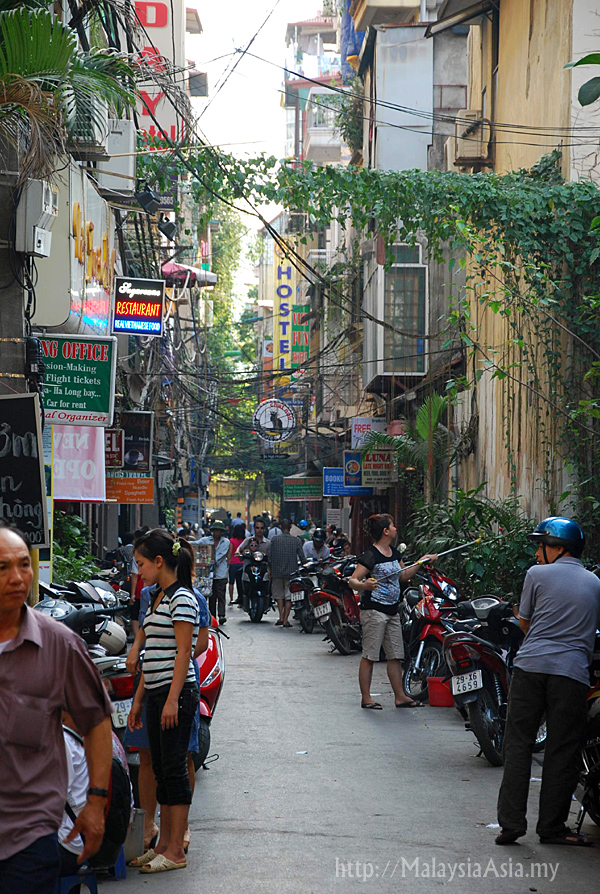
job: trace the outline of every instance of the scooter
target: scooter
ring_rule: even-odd
[[[211,739],[210,727],[221,693],[225,676],[225,656],[223,647],[222,638],[228,638],[222,629],[218,627],[216,619],[212,618],[209,633],[207,650],[197,658],[200,676],[200,700],[199,709],[200,713],[199,734],[199,752],[193,755],[195,769],[198,770],[205,762],[209,752]]]
[[[259,551],[244,550],[241,556],[244,561],[244,566],[242,574],[242,607],[249,614],[250,620],[254,623],[260,623],[264,613],[270,610],[272,605],[270,593],[270,583],[268,577],[268,561],[266,556]]]
[[[351,576],[356,567],[356,557],[347,557],[339,565],[326,567],[318,574],[320,587],[309,594],[314,616],[325,630],[326,638],[340,654],[347,655],[362,648],[362,630],[360,620],[358,596],[350,587],[346,578]]]
[[[413,583],[418,579],[423,580],[418,589],[420,597],[415,604],[416,595],[414,585],[409,589],[411,609],[403,608],[403,635],[405,643],[405,655],[403,681],[405,692],[415,700],[423,700],[427,695],[427,677],[443,675],[445,668],[442,646],[447,630],[443,620],[456,613],[456,607],[463,598],[452,580],[431,566],[423,566],[422,570],[413,579]]]
[[[303,631],[308,634],[312,634],[315,624],[315,617],[310,599],[310,595],[320,586],[318,573],[322,565],[320,561],[312,559],[302,565],[290,579],[289,587],[294,618],[298,620]]]
[[[449,632],[444,641],[443,653],[451,674],[451,685],[455,703],[464,718],[468,714],[469,728],[476,737],[482,752],[492,766],[502,766],[502,748],[507,710],[508,694],[514,659],[524,638],[524,634],[510,604],[492,596],[483,596],[461,606],[464,614],[472,610],[476,619],[469,630]],[[544,749],[546,737],[546,726],[544,721],[540,726],[534,750],[538,752]]]

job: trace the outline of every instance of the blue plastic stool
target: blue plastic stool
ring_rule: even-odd
[[[87,888],[91,894],[98,894],[97,880],[94,872],[78,875],[66,876],[58,879],[54,890],[54,894],[68,894],[77,886],[83,886]]]
[[[126,868],[126,863],[124,849],[125,848],[121,847],[120,853],[114,866],[111,871],[114,875],[116,879],[126,879],[127,875]]]

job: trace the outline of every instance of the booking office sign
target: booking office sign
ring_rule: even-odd
[[[115,295],[113,311],[112,333],[117,334],[129,334],[162,337],[163,325],[165,290],[165,280],[150,280],[126,277],[116,277],[115,282]]]

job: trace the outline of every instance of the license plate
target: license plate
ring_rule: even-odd
[[[299,592],[295,592],[291,593],[291,599],[292,603],[294,603],[299,602],[304,600],[304,593],[305,592],[301,591]]]
[[[314,614],[315,618],[320,618],[325,616],[331,614],[331,607],[330,603],[323,603],[325,604],[317,605],[314,609]]]
[[[472,672],[452,677],[452,691],[453,695],[463,694],[483,687],[481,670],[477,670]]]
[[[126,726],[129,713],[132,705],[133,699],[125,699],[127,700],[114,701],[112,705],[112,722],[115,728],[122,728]]]

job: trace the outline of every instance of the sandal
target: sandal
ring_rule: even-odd
[[[284,624],[283,622],[283,627],[286,628],[290,628],[292,627],[291,623],[287,622],[285,622]]]
[[[133,867],[140,867],[144,866],[149,863],[154,859],[156,855],[154,850],[150,849],[142,855],[137,857],[130,861],[129,865]]]
[[[275,623],[274,627],[275,626],[283,626],[283,621],[280,619],[278,619]]]
[[[365,709],[376,710],[382,710],[382,706],[380,703],[374,702],[370,702],[368,703],[361,703],[361,708]]]
[[[395,705],[396,709],[405,708],[417,708],[424,707],[423,701],[410,700],[412,701],[404,702]]]
[[[140,869],[140,873],[147,874],[162,872],[186,868],[188,862],[176,863],[167,859],[163,854],[154,856],[156,857],[149,863]]]
[[[540,842],[544,844],[565,845],[579,847],[593,847],[594,843],[589,837],[581,833],[573,832],[570,828],[566,827],[565,829],[555,835],[546,837],[540,837]]]

